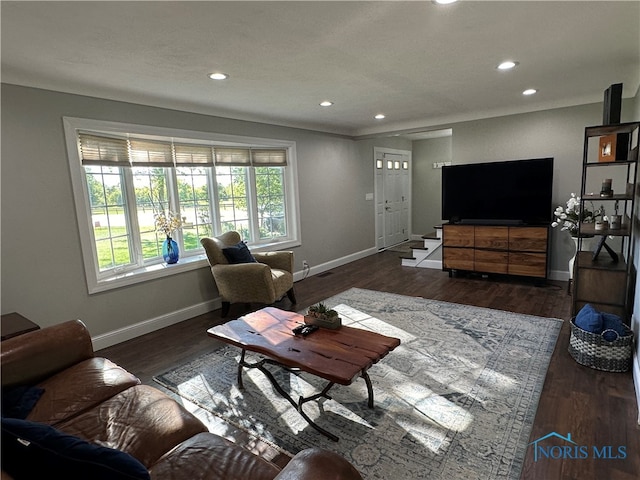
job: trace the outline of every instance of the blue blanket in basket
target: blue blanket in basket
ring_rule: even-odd
[[[617,315],[596,310],[592,305],[586,304],[578,313],[575,319],[575,325],[586,331],[597,334],[602,334],[605,340],[610,341],[614,341],[620,336],[626,336],[627,330],[621,318]]]

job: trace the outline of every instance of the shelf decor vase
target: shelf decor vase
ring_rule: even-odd
[[[179,249],[177,244],[171,237],[167,236],[162,245],[162,254],[164,259],[167,264],[174,264],[178,262],[179,258]]]

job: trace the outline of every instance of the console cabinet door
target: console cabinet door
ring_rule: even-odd
[[[521,227],[517,228],[509,228],[509,250],[512,251],[539,252],[544,253],[547,251],[548,233],[548,228],[544,227]]]
[[[508,274],[508,269],[509,255],[507,251],[496,251],[475,249],[475,255],[474,270],[478,272]]]
[[[490,249],[507,251],[509,244],[509,227],[481,226],[476,226],[474,235],[475,235],[474,245],[476,249]]]
[[[445,247],[474,247],[474,226],[462,225],[443,225],[443,243]]]
[[[464,248],[450,247],[443,250],[443,265],[445,269],[462,270],[474,270],[474,249],[470,248]]]
[[[508,273],[512,275],[516,275],[536,277],[545,278],[547,269],[546,254],[542,253],[512,252],[509,252],[508,269]]]

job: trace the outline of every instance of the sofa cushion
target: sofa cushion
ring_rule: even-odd
[[[48,425],[25,420],[2,418],[2,468],[15,478],[52,478],[104,480],[125,480],[150,479],[149,471],[137,460],[124,452],[89,443],[79,438],[63,433]]]
[[[113,448],[127,452],[139,460],[148,468],[176,445],[196,434],[207,431],[205,425],[180,404],[156,388],[145,385],[139,385],[130,388],[78,415],[58,424],[57,428],[67,433]]]
[[[33,386],[19,386],[15,387],[2,388],[2,417],[25,419],[32,410],[44,392],[44,389]]]
[[[222,251],[226,258],[230,264],[247,263],[255,263],[256,260],[251,253],[244,241],[242,241],[234,245],[225,247]]]
[[[96,405],[130,387],[140,383],[139,379],[114,363],[107,359],[99,357],[92,357],[64,370],[41,382],[37,386],[44,389],[44,394],[26,418],[33,421],[54,425],[95,406]]]
[[[241,447],[219,436],[207,432],[199,434],[187,440],[165,455],[154,465],[150,469],[152,479],[163,480],[175,480],[188,478],[190,480],[221,479],[230,480],[271,480],[281,471],[277,466]]]

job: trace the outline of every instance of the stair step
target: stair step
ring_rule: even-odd
[[[422,237],[420,238],[425,239],[438,240],[441,238],[437,236],[437,232],[433,232],[428,234],[422,235]]]

